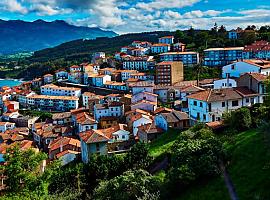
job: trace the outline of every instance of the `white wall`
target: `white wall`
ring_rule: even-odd
[[[226,78],[226,76],[227,72],[230,76],[231,77],[240,77],[240,75],[244,73],[255,72],[259,73],[260,71],[260,67],[254,66],[256,65],[249,64],[245,62],[239,61],[241,62],[238,62],[224,66],[222,69],[222,78]],[[233,67],[234,65],[234,69]]]
[[[222,79],[214,81],[214,89],[228,88],[237,87],[237,82],[233,79],[229,79],[223,78],[225,79]]]

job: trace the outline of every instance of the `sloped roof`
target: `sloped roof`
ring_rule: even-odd
[[[138,127],[139,130],[145,132],[147,134],[160,133],[165,132],[160,128],[159,128],[153,123],[150,124],[142,125]]]
[[[242,97],[249,96],[254,96],[259,95],[246,87],[238,87],[236,88],[230,88],[214,89],[210,89],[192,94],[188,96],[187,97],[187,98],[194,99],[201,101],[210,102],[221,101],[232,100],[241,99]]]
[[[90,144],[88,143],[93,143],[106,142],[110,139],[106,137],[106,136],[101,133],[94,130],[88,130],[88,131],[81,133],[80,132],[80,137],[84,142]]]
[[[62,144],[62,146],[70,145],[78,147],[82,146],[80,145],[80,141],[76,139],[68,137],[58,137],[58,138],[54,140],[50,143],[48,149],[49,147],[50,151],[53,151],[60,148]]]

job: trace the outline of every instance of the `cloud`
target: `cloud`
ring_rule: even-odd
[[[270,22],[270,13],[269,6],[253,7],[257,9],[243,10],[229,10],[225,10],[203,9],[207,6],[210,7],[210,3],[206,0],[136,0],[84,0],[0,0],[0,11],[12,12],[22,14],[30,14],[38,16],[53,16],[56,18],[66,19],[76,25],[80,25],[94,27],[99,27],[116,31],[121,33],[132,32],[152,31],[157,30],[167,30],[186,29],[192,26],[198,29],[207,29],[213,26],[215,22],[226,25],[227,29],[250,24],[254,24],[258,25],[265,24]],[[71,13],[71,15],[65,15]]]
[[[1,0],[0,3],[0,8],[2,8],[2,10],[23,14],[27,14],[28,12],[27,8],[21,5],[23,4],[20,3],[16,0]]]
[[[194,5],[194,4],[199,2],[201,0],[165,0],[167,1],[161,0],[155,0],[147,3],[143,2],[137,3],[136,7],[142,9],[144,9],[150,11],[162,9],[175,8],[181,8]]]

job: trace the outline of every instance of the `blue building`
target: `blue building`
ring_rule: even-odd
[[[243,58],[243,53],[244,47],[231,47],[227,48],[212,48],[204,50],[204,59],[203,64],[206,66],[223,66],[232,63],[232,62]]]

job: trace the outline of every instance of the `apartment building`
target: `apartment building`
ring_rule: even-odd
[[[156,73],[155,82],[156,84],[167,85],[173,85],[173,84],[184,80],[184,75],[183,70],[184,72],[183,64],[182,62],[176,61],[164,61],[162,62],[157,64],[156,69]]]
[[[174,43],[174,36],[166,36],[159,38],[159,43],[165,44],[169,44],[169,45]]]
[[[41,93],[42,95],[59,96],[71,96],[80,97],[81,95],[81,89],[79,88],[67,87],[63,87],[57,86],[53,84],[49,84],[41,87]]]
[[[199,63],[199,53],[195,52],[166,52],[168,53],[163,53],[159,55],[160,59],[160,61],[179,61],[183,62],[183,65],[186,66],[191,66],[195,65]]]
[[[123,69],[130,70],[147,71],[145,70],[153,69],[155,65],[155,61],[153,60],[153,56],[145,56],[143,57],[130,57],[124,60],[123,63]]]
[[[230,47],[226,48],[212,48],[204,50],[204,60],[203,64],[206,66],[211,66],[209,67],[216,66],[223,66],[231,63],[239,59],[242,59],[242,55],[244,48],[245,47]]]
[[[170,44],[161,43],[159,44],[153,44],[150,49],[151,49],[151,53],[162,53],[169,52],[170,50]]]
[[[115,117],[122,117],[124,114],[124,107],[123,103],[119,102],[111,102],[107,104],[96,104],[94,107],[94,114],[95,120],[99,121],[101,117],[110,117],[114,116]]]
[[[29,107],[33,107],[38,108],[44,110],[51,110],[64,111],[68,111],[72,109],[78,109],[79,105],[79,98],[74,96],[56,96],[38,95],[27,96],[27,106]]]
[[[243,53],[243,58],[246,59],[270,59],[270,43],[266,41],[256,41],[250,45],[246,45],[244,48]]]

